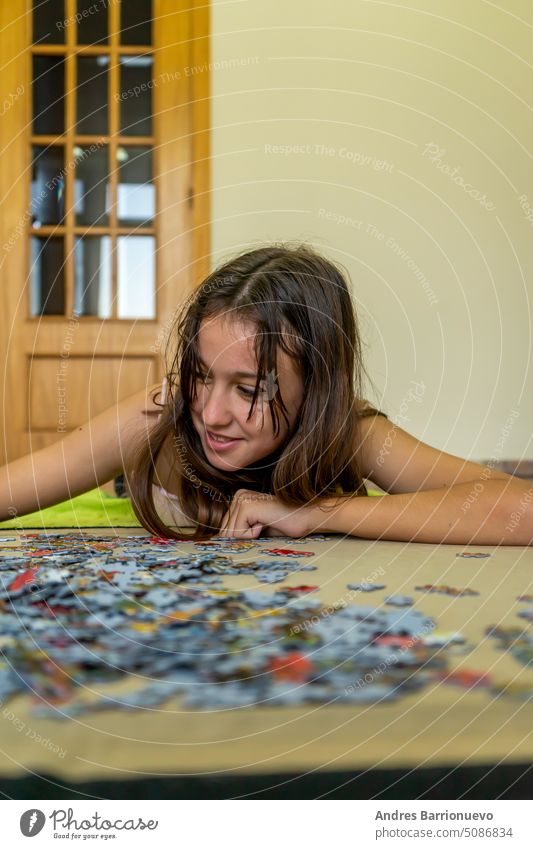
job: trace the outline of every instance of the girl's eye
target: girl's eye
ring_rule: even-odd
[[[240,386],[238,388],[241,393],[247,397],[252,398],[254,393],[254,389],[248,387]]]

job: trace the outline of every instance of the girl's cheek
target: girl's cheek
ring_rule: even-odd
[[[239,404],[240,410],[240,415],[250,428],[255,429],[261,429],[262,425],[261,399],[258,398],[255,408],[251,411],[251,401],[242,398]]]
[[[192,409],[196,411],[204,408],[205,402],[205,391],[206,393],[205,387],[198,386],[196,391],[196,395],[193,399],[192,404]]]
[[[198,396],[197,396],[193,401],[191,405],[191,411],[197,415],[201,415],[203,407],[201,402]]]

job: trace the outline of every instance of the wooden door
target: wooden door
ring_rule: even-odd
[[[208,20],[206,4],[176,0],[45,0],[14,0],[0,4],[1,108],[0,229],[2,462],[46,446],[110,405],[162,377],[161,349],[177,305],[208,270]]]

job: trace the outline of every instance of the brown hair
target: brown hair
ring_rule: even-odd
[[[167,369],[168,395],[161,417],[137,452],[129,487],[135,513],[145,528],[161,536],[182,537],[162,522],[155,508],[152,491],[156,459],[169,436],[174,442],[180,509],[195,525],[194,540],[217,533],[235,490],[242,488],[271,493],[288,505],[299,506],[333,494],[367,495],[356,457],[359,418],[381,413],[360,399],[363,376],[368,377],[363,365],[360,338],[349,289],[341,271],[334,264],[306,246],[270,245],[241,254],[218,268],[191,294],[179,311],[174,327],[177,346]],[[229,473],[209,464],[189,411],[195,396],[197,375],[201,372],[197,341],[202,320],[223,314],[256,324],[257,332],[254,343],[258,374],[250,409],[253,415],[262,382],[276,372],[276,355],[279,348],[298,361],[305,392],[298,416],[284,443],[256,468],[252,466]],[[279,433],[279,416],[283,416],[288,424],[286,407],[279,391],[267,396],[275,434]]]

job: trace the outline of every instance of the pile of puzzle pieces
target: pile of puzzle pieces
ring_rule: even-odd
[[[250,541],[224,540],[196,544],[192,554],[181,542],[135,535],[126,537],[88,536],[70,534],[21,534],[15,548],[10,538],[0,540],[0,619],[1,623],[0,704],[20,693],[30,693],[34,712],[51,717],[74,716],[88,710],[151,707],[178,696],[183,707],[203,708],[313,704],[386,702],[438,680],[469,686],[489,686],[488,676],[472,673],[462,678],[448,672],[448,648],[465,640],[458,634],[436,635],[434,620],[413,608],[410,596],[389,596],[386,604],[406,609],[390,610],[350,604],[326,606],[317,598],[315,585],[282,586],[269,593],[259,587],[237,591],[224,588],[225,575],[251,575],[260,583],[282,583],[290,573],[316,570],[310,562],[313,537],[289,543],[305,542],[305,549],[275,548],[271,538]],[[126,679],[140,681],[135,690],[119,696],[97,695],[98,684],[117,683]],[[368,592],[384,585],[347,585]],[[261,555],[256,559],[236,560],[242,554]],[[431,584],[416,588],[430,593]]]

